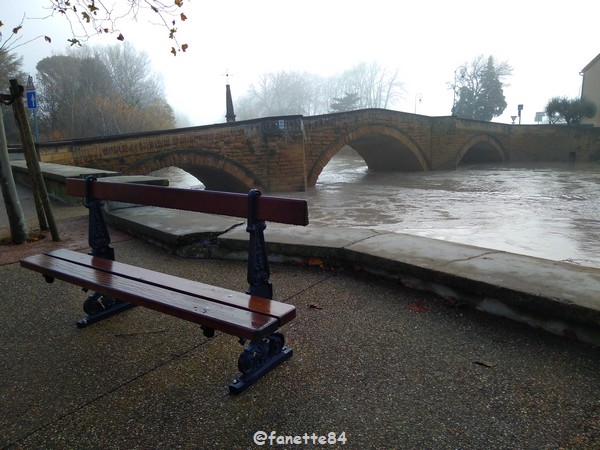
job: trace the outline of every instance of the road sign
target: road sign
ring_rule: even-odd
[[[36,94],[35,90],[31,91],[26,91],[27,105],[28,109],[36,109],[37,107]]]
[[[546,113],[544,112],[536,112],[535,117],[535,122],[542,122],[544,117],[545,117]]]
[[[33,82],[33,78],[32,76],[28,76],[28,79],[26,87],[26,91],[35,91],[35,88]]]

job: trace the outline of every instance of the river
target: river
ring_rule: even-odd
[[[269,194],[306,198],[309,203],[309,219],[312,224],[362,228],[410,234],[600,268],[600,163],[555,164],[513,164],[475,165],[452,171],[410,172],[369,172],[362,158],[353,152],[342,152],[331,160],[318,179],[316,187],[300,193],[273,193]],[[170,169],[161,174],[169,177],[173,185],[193,187],[199,182],[183,173],[176,174]]]

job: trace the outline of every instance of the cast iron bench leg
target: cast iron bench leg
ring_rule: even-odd
[[[89,209],[88,243],[92,249],[90,255],[114,261],[115,259],[114,249],[110,245],[110,235],[103,216],[102,210],[103,202],[94,198],[90,195],[92,183],[98,180],[93,176],[86,177],[87,195],[84,199],[84,206]],[[105,319],[135,306],[133,303],[126,302],[95,292],[84,301],[83,307],[84,311],[88,316],[78,320],[76,324],[78,328],[82,328]]]
[[[293,349],[284,346],[285,342],[283,333],[277,332],[266,338],[251,341],[242,352],[238,360],[238,368],[242,374],[229,385],[230,392],[234,394],[239,394],[293,355]]]
[[[133,303],[121,301],[97,292],[95,292],[84,301],[83,309],[89,315],[76,321],[77,328],[82,328],[110,317],[131,308],[135,306]]]

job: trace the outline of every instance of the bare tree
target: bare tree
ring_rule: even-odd
[[[152,64],[148,54],[137,50],[128,42],[123,45],[115,45],[96,49],[94,53],[102,60],[108,70],[115,89],[120,96],[133,104],[137,104],[145,107],[153,105],[158,98],[164,97],[163,79],[160,74],[152,70]]]
[[[236,110],[239,118],[248,118],[282,115],[307,114],[306,115],[314,114],[320,80],[318,76],[305,73],[281,71],[277,73],[269,73],[262,75],[256,85],[251,85],[247,93],[239,102]]]
[[[43,0],[48,12],[44,19],[50,19],[57,18],[65,21],[71,32],[71,37],[66,40],[73,46],[79,46],[94,35],[105,34],[115,35],[117,40],[122,41],[126,39],[127,29],[121,25],[143,18],[164,29],[167,37],[173,44],[170,51],[174,56],[180,51],[186,52],[188,44],[179,44],[177,37],[177,27],[188,18],[183,11],[184,0],[174,0],[168,3],[161,0],[133,0],[114,2],[105,2],[101,0]],[[11,31],[6,33],[6,37],[0,44],[0,53],[13,50],[32,41],[42,39],[50,43],[53,37],[39,35],[25,41],[20,33],[27,24],[27,17],[23,16],[19,24],[9,24]],[[0,14],[0,31],[4,25]]]
[[[391,106],[395,100],[400,99],[403,91],[402,83],[397,80],[398,75],[397,71],[391,72],[385,68],[380,67],[376,61],[369,64],[365,63],[361,63],[344,72],[338,77],[335,97],[340,98],[349,92],[356,94],[360,99],[357,104],[358,108],[387,108]]]
[[[402,85],[397,78],[397,72],[391,72],[374,62],[370,64],[362,63],[338,75],[326,78],[318,75],[296,72],[289,72],[269,73],[262,76],[256,86],[252,85],[246,95],[237,100],[236,110],[239,118],[245,119],[269,116],[294,114],[313,115],[327,113],[335,100],[344,97],[348,92],[352,92],[358,99],[354,104],[357,109],[366,108],[390,108],[397,99],[401,97],[403,90]]]
[[[119,49],[108,47],[97,49],[82,49],[72,52],[68,55],[59,55],[43,59],[37,64],[41,131],[50,139],[59,139],[98,136],[159,129],[173,128],[175,124],[173,112],[165,99],[160,77],[153,73],[146,53],[134,51],[133,47],[116,45]]]

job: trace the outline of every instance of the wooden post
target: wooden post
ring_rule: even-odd
[[[32,176],[32,172],[33,162],[31,162],[31,153],[25,145],[25,140],[23,136],[22,126],[20,122],[20,113],[25,107],[20,108],[14,104],[18,101],[22,103],[20,99],[21,94],[20,86],[16,82],[15,80],[11,80],[11,94],[16,95],[19,99],[13,97],[13,103],[12,101],[14,115],[20,135],[30,181],[32,189],[32,194],[38,219],[39,226],[41,230],[48,230],[48,227],[39,189],[37,184],[38,180],[37,177]],[[17,84],[13,90],[13,81]]]
[[[42,217],[47,218],[53,240],[58,242],[60,239],[58,231],[51,207],[50,202],[36,152],[34,140],[27,116],[23,100],[23,87],[19,85],[17,79],[10,79],[11,94],[18,96],[13,103],[13,110],[18,128],[20,133],[23,149],[27,164],[28,170],[32,185],[34,200],[37,195],[43,207],[42,212],[38,211],[38,219],[42,228]]]
[[[9,222],[12,243],[21,244],[27,239],[28,235],[27,225],[17,193],[9,157],[2,111],[0,108],[0,184]]]

